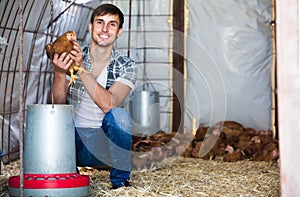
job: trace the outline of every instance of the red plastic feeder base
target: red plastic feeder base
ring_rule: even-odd
[[[76,173],[71,173],[67,174],[24,174],[23,184],[23,188],[26,189],[49,189],[66,188],[70,188],[85,187],[89,186],[89,176],[84,175],[80,175]],[[14,188],[20,188],[20,176],[12,176],[11,178],[10,176],[8,183],[9,187]]]

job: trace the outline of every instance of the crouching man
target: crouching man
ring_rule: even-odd
[[[74,105],[74,119],[76,142],[76,161],[78,166],[111,166],[110,178],[113,188],[129,185],[130,173],[131,168],[130,163],[130,153],[132,140],[131,119],[129,114],[123,109],[118,107],[126,98],[134,87],[136,76],[136,70],[134,61],[128,57],[114,49],[114,43],[121,34],[124,20],[124,16],[120,9],[111,4],[102,4],[93,11],[88,27],[92,39],[90,43],[82,48],[75,40],[74,47],[70,54],[54,55],[53,64],[55,69],[53,83],[50,94],[54,99],[54,104],[69,104]],[[68,69],[72,62],[81,67],[78,72],[79,77],[75,82],[68,86],[70,79],[67,73]]]

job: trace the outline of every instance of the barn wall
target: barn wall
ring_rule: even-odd
[[[207,125],[211,125],[220,120],[233,120],[241,123],[246,127],[251,127],[257,130],[263,129],[267,130],[271,128],[271,109],[272,105],[271,92],[272,41],[272,36],[270,25],[272,14],[272,1],[268,0],[250,1],[246,0],[242,1],[230,0],[222,1],[200,0],[189,0],[189,27],[187,49],[187,78],[186,111],[187,121],[186,125],[192,125],[191,121],[194,116],[197,120],[197,123],[204,123]]]

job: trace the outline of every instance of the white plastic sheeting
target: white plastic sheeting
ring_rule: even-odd
[[[191,125],[191,120],[194,116],[198,123],[204,123],[207,125],[211,125],[220,120],[233,120],[241,123],[245,126],[257,129],[271,129],[271,76],[270,72],[272,63],[272,37],[270,29],[270,25],[272,13],[271,0],[266,0],[189,0],[189,27],[187,49],[187,66],[188,78],[186,100],[186,126]]]

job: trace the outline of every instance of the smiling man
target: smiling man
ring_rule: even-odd
[[[130,165],[130,154],[132,138],[131,123],[130,116],[127,111],[119,106],[126,98],[134,87],[136,76],[136,70],[134,61],[125,55],[117,51],[114,47],[115,42],[122,32],[124,16],[120,9],[111,4],[102,4],[93,11],[88,29],[91,35],[91,43],[82,48],[78,43],[74,41],[74,47],[70,54],[54,55],[53,64],[55,69],[53,83],[50,94],[54,99],[54,103],[59,104],[63,104],[67,103],[74,106],[74,118],[76,142],[76,162],[78,166],[111,166],[110,177],[113,188],[130,185],[129,183],[131,166]],[[70,79],[66,72],[73,61],[80,67],[78,72],[79,78],[76,82],[69,87],[68,84]]]

